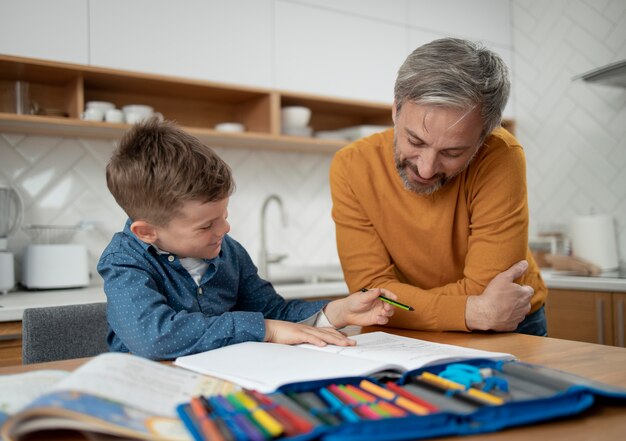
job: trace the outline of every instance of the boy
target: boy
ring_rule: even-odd
[[[230,167],[208,147],[170,122],[160,122],[156,118],[132,128],[121,140],[106,169],[107,187],[129,217],[123,232],[116,233],[100,258],[98,270],[104,280],[109,327],[108,344],[112,351],[131,352],[153,359],[170,359],[244,341],[265,341],[288,344],[309,343],[322,346],[327,344],[350,345],[355,343],[335,329],[351,324],[363,326],[386,323],[393,312],[392,307],[376,298],[382,293],[391,298],[396,296],[389,291],[375,289],[330,302],[286,301],[276,293],[271,284],[259,277],[250,257],[240,244],[228,236],[227,208],[234,186]]]

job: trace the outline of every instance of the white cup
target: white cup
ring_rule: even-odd
[[[104,117],[104,112],[102,109],[98,108],[87,108],[81,115],[81,119],[88,121],[102,121]]]
[[[117,109],[108,109],[105,114],[105,118],[104,116],[106,122],[115,123],[123,123],[124,121],[124,114],[121,110]]]

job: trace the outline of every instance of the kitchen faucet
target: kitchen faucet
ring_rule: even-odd
[[[280,209],[283,228],[287,225],[286,215],[283,206],[282,200],[277,194],[271,194],[264,201],[261,210],[261,216],[260,237],[261,241],[259,254],[258,271],[260,277],[264,279],[268,278],[268,264],[273,263],[278,263],[288,256],[285,254],[270,254],[267,248],[266,217],[267,209],[271,202],[275,201],[278,205]]]

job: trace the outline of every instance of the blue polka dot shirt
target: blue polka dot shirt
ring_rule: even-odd
[[[260,278],[250,256],[240,244],[229,236],[224,237],[220,253],[215,259],[207,259],[208,268],[197,284],[175,255],[166,253],[161,254],[151,245],[141,241],[129,230],[132,221],[128,220],[123,231],[115,234],[100,258],[98,271],[104,280],[104,290],[107,297],[107,315],[109,324],[108,343],[111,351],[130,352],[152,359],[170,359],[245,341],[263,341],[265,334],[264,318],[298,322],[314,316],[326,305],[327,301],[286,300],[276,293],[271,283]]]

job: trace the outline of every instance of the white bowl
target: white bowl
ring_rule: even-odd
[[[215,125],[214,129],[217,131],[226,132],[243,132],[245,131],[245,127],[243,124],[234,122],[223,122],[225,123],[220,123],[216,125]]]
[[[145,117],[148,117],[154,114],[154,108],[147,105],[133,104],[131,105],[125,105],[122,109],[125,114],[136,114],[141,115]]]
[[[98,101],[90,101],[86,103],[86,109],[99,109],[105,112],[110,109],[115,109],[115,104],[111,103],[112,102]]]
[[[309,108],[302,106],[288,106],[281,109],[281,122],[283,128],[302,128],[307,127],[311,117],[311,111]]]

